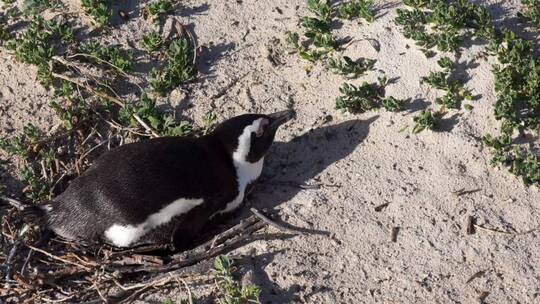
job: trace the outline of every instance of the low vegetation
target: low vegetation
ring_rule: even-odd
[[[193,130],[191,124],[185,121],[177,123],[174,116],[157,110],[155,100],[151,99],[146,93],[143,93],[137,103],[128,105],[120,110],[119,121],[126,125],[133,127],[137,126],[139,122],[135,118],[136,116],[148,122],[150,127],[161,136],[185,136],[191,134]]]
[[[498,99],[494,107],[495,118],[501,121],[501,132],[499,136],[486,135],[483,142],[494,149],[493,163],[509,167],[511,172],[521,177],[526,184],[536,183],[540,182],[540,165],[535,151],[529,150],[518,143],[516,134],[522,136],[528,133],[538,134],[540,130],[540,64],[535,56],[532,43],[519,38],[515,33],[507,29],[498,30],[492,25],[491,16],[485,7],[472,4],[465,0],[451,1],[405,0],[404,2],[411,8],[398,10],[396,23],[402,27],[405,36],[412,39],[430,56],[435,54],[429,49],[435,48],[440,51],[459,52],[462,40],[473,37],[483,40],[488,44],[487,51],[497,57],[499,63],[493,66],[493,72],[495,79],[495,89]],[[449,80],[453,63],[447,58],[441,58],[438,63],[443,68],[443,72],[433,72],[422,80],[429,85],[447,92],[445,96],[435,102],[443,107],[437,113],[444,113],[445,108],[454,109],[459,108],[461,101],[471,99],[471,92],[458,82]],[[435,127],[433,115],[430,110],[424,110],[414,118],[416,125],[413,132]],[[533,25],[538,21],[538,1],[525,0],[523,16],[529,19]],[[472,110],[472,105],[465,105],[465,109]]]
[[[112,13],[109,7],[110,4],[108,0],[81,0],[81,6],[87,15],[91,17],[94,25],[98,27],[102,27],[108,25],[110,17]]]
[[[322,61],[328,69],[335,74],[340,75],[349,80],[356,79],[374,68],[375,60],[361,58],[354,60],[347,56],[339,54],[338,50],[339,46],[332,33],[332,24],[335,16],[341,19],[347,20],[362,19],[373,23],[375,16],[372,7],[374,2],[367,0],[354,0],[341,3],[336,7],[331,6],[330,2],[325,0],[308,0],[306,9],[314,16],[304,16],[301,23],[305,40],[301,39],[299,33],[289,32],[287,40],[299,57],[314,63]],[[399,100],[393,97],[385,97],[386,76],[379,79],[384,79],[384,83],[370,84],[364,82],[359,85],[344,82],[340,89],[341,96],[336,97],[336,109],[352,113],[358,113],[383,108],[389,111],[400,111],[407,100]]]
[[[195,70],[193,66],[194,60],[194,51],[190,45],[189,41],[185,38],[180,38],[171,43],[166,53],[167,57],[167,63],[160,69],[153,69],[150,74],[149,84],[153,91],[162,95],[168,93],[180,85],[187,83],[195,78]]]
[[[341,75],[349,79],[354,79],[358,78],[368,71],[373,69],[375,61],[370,59],[361,59],[357,61],[353,61],[350,57],[346,56],[342,56],[341,58],[329,58],[327,62],[328,66],[335,74]]]
[[[439,51],[446,52],[458,52],[461,44],[467,37],[473,36],[490,39],[494,34],[494,30],[491,24],[491,17],[486,8],[481,6],[472,4],[465,0],[454,1],[434,0],[406,0],[403,2],[411,8],[397,10],[398,15],[395,20],[396,24],[402,27],[405,37],[415,40],[417,45],[429,56],[435,54],[429,50],[435,48]]]
[[[94,42],[87,42],[80,44],[77,50],[79,55],[85,56],[90,61],[96,64],[106,63],[110,66],[112,66],[119,70],[123,72],[128,72],[133,71],[134,55],[132,50],[128,51],[122,50],[118,47],[114,46],[104,46],[98,42],[92,41]]]
[[[142,39],[140,42],[140,47],[150,52],[153,52],[159,50],[163,47],[164,43],[164,42],[161,36],[155,31],[151,31],[151,32],[142,37]]]
[[[83,62],[101,70],[110,70],[124,74],[133,72],[135,60],[133,50],[104,45],[95,40],[78,42],[74,38],[75,27],[69,20],[56,18],[47,20],[37,13],[24,15],[17,13],[17,7],[13,4],[9,4],[4,8],[10,15],[0,14],[0,32],[3,45],[18,61],[38,67],[37,79],[45,86],[53,90],[55,98],[48,103],[62,123],[62,129],[58,131],[62,140],[46,139],[45,132],[29,125],[18,135],[0,140],[0,149],[4,150],[17,160],[12,163],[20,169],[24,192],[29,201],[38,202],[50,198],[61,178],[66,175],[80,174],[89,163],[83,157],[91,150],[96,148],[93,140],[96,135],[96,126],[110,130],[109,136],[116,134],[123,140],[137,140],[145,136],[189,135],[193,130],[192,125],[185,120],[178,121],[175,116],[170,113],[157,110],[155,99],[148,92],[153,91],[164,95],[195,77],[193,48],[186,39],[175,39],[169,42],[165,63],[161,69],[156,69],[151,72],[149,87],[141,91],[138,100],[128,102],[115,97],[114,79],[96,78],[90,75],[72,73],[68,71],[80,71],[79,62]],[[107,1],[82,1],[81,5],[87,13],[93,17],[100,26],[107,24],[110,13]],[[10,22],[15,22],[15,18],[28,21],[27,25],[17,32],[8,31]],[[58,153],[66,143],[64,139],[67,136],[73,145],[73,153]],[[156,48],[167,43],[156,38],[147,39],[147,45]],[[53,7],[52,2],[40,1],[34,5]],[[69,61],[76,58],[81,61]],[[93,84],[85,86],[84,82]]]
[[[447,92],[444,96],[436,99],[435,102],[442,106],[442,110],[447,109],[460,109],[462,100],[471,100],[472,96],[470,90],[466,89],[463,84],[456,80],[450,81],[450,76],[451,72],[454,67],[454,63],[447,57],[443,57],[438,62],[439,66],[444,70],[439,72],[432,72],[427,76],[422,78],[423,82],[428,84],[435,88]]]
[[[259,296],[261,292],[260,288],[254,285],[243,286],[233,278],[233,267],[232,260],[226,256],[220,256],[215,259],[214,266],[214,276],[218,287],[220,295],[217,302],[221,304],[237,304],[260,303]]]
[[[415,134],[418,133],[426,129],[432,129],[436,128],[437,124],[438,124],[437,119],[432,111],[428,109],[424,109],[426,110],[419,111],[421,112],[413,118],[415,124],[412,131],[414,135]]]
[[[17,60],[29,64],[34,65],[38,67],[38,73],[37,78],[44,86],[48,86],[52,83],[51,66],[51,60],[53,56],[58,53],[62,45],[72,43],[74,38],[73,29],[66,25],[53,20],[48,21],[39,15],[35,15],[31,19],[29,24],[23,32],[11,39],[5,41],[5,47],[12,52]]]
[[[485,42],[488,46],[487,51],[497,56],[500,64],[494,66],[493,71],[496,81],[497,102],[494,109],[496,118],[502,121],[502,133],[499,137],[487,136],[483,142],[494,148],[494,163],[510,167],[511,172],[521,176],[526,184],[537,183],[540,170],[535,152],[515,143],[516,132],[522,135],[528,132],[536,133],[540,131],[538,120],[539,114],[539,84],[538,59],[534,58],[532,44],[517,37],[513,32],[504,29],[501,31],[494,28],[491,15],[485,7],[471,3],[465,0],[447,1],[441,0],[405,0],[406,8],[397,10],[396,24],[400,26],[405,36],[415,41],[418,47],[429,57],[436,56],[438,52],[451,53],[459,60],[459,55],[463,42],[468,39],[477,39]],[[288,33],[288,40],[293,49],[301,58],[314,63],[322,60],[335,73],[351,79],[357,78],[373,67],[374,61],[368,60],[355,61],[348,57],[339,58],[331,55],[340,47],[331,33],[332,16],[336,15],[340,18],[348,20],[361,17],[368,21],[372,21],[371,1],[351,1],[332,6],[326,1],[311,0],[307,4],[307,8],[314,16],[304,16],[301,24],[306,40],[301,39],[299,33]],[[460,79],[455,79],[457,63],[446,56],[441,56],[437,62],[443,71],[433,71],[421,79],[422,82],[444,92],[443,96],[436,98],[434,102],[439,108],[422,110],[414,119],[413,134],[428,129],[436,129],[439,120],[452,110],[456,111],[462,109],[470,111],[475,107],[463,101],[473,101],[472,93]],[[393,111],[400,110],[405,102],[391,97],[385,98],[379,89],[380,85],[364,83],[358,85],[346,83],[340,87],[340,95],[336,100],[336,108],[352,113],[359,113],[383,107]],[[521,15],[530,21],[531,25],[538,27],[539,5],[538,0],[523,0],[524,8]]]
[[[521,2],[523,6],[523,9],[520,15],[529,21],[531,25],[537,29],[538,30],[540,30],[540,0],[522,0]]]
[[[158,0],[150,3],[145,9],[145,15],[151,19],[154,23],[159,24],[164,22],[165,18],[174,8],[173,1],[169,0]]]
[[[340,89],[341,96],[337,97],[336,102],[336,109],[343,110],[352,113],[361,113],[372,110],[384,108],[388,111],[395,112],[401,110],[403,106],[408,100],[399,100],[392,97],[384,97],[385,86],[388,84],[386,77],[380,77],[378,83],[370,84],[364,81],[361,85],[357,86],[345,82]]]
[[[373,0],[352,0],[342,4],[338,7],[337,14],[339,18],[349,20],[359,19],[363,19],[368,22],[373,22],[375,19],[375,14],[372,9],[373,5]]]
[[[23,192],[27,199],[34,202],[40,202],[50,198],[50,191],[52,184],[51,180],[47,178],[50,175],[46,173],[54,169],[55,152],[52,148],[45,145],[41,142],[43,136],[43,132],[33,125],[29,124],[24,127],[21,133],[8,139],[4,139],[0,138],[0,148],[10,155],[18,158],[21,163],[20,168],[20,175],[21,181],[25,185]]]
[[[528,150],[517,143],[517,138],[527,133],[540,134],[540,60],[534,56],[534,50],[531,42],[518,38],[514,32],[506,30],[491,44],[491,51],[497,56],[499,63],[493,67],[493,73],[495,77],[495,88],[498,98],[494,107],[495,118],[501,121],[501,133],[497,138],[490,135],[484,136],[484,143],[494,149],[493,163],[509,167],[511,172],[521,177],[526,184],[540,183],[540,165],[535,151]]]

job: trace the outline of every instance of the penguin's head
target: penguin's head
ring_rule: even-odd
[[[218,125],[212,133],[220,139],[234,160],[241,163],[244,162],[255,163],[262,159],[272,144],[277,130],[280,126],[290,120],[294,115],[294,111],[287,110],[267,115],[263,114],[246,114],[234,117]]]

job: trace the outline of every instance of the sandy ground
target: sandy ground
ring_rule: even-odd
[[[343,53],[353,58],[365,57],[377,60],[374,70],[355,82],[373,81],[383,74],[397,80],[387,88],[387,93],[397,98],[412,98],[413,102],[401,113],[378,112],[359,115],[344,114],[334,109],[338,89],[344,80],[316,64],[307,75],[305,68],[308,64],[289,52],[285,39],[285,31],[298,29],[298,19],[306,13],[303,1],[216,0],[212,1],[185,1],[175,15],[194,32],[199,45],[206,47],[199,60],[200,81],[189,87],[189,94],[176,91],[161,103],[200,124],[202,115],[214,108],[220,120],[245,112],[270,112],[283,109],[293,99],[299,117],[281,130],[267,160],[263,175],[250,200],[256,208],[275,207],[282,219],[294,225],[322,232],[288,238],[258,241],[238,251],[253,254],[250,270],[253,282],[263,288],[262,303],[477,303],[480,295],[487,291],[486,303],[540,303],[540,249],[537,232],[513,236],[481,230],[471,236],[465,233],[467,216],[474,216],[481,226],[510,231],[526,231],[539,225],[540,193],[536,187],[527,187],[505,170],[498,170],[490,165],[490,152],[482,148],[477,138],[489,132],[496,133],[499,124],[491,114],[494,100],[491,59],[476,59],[484,47],[478,42],[466,42],[460,61],[461,76],[477,97],[472,112],[462,111],[444,121],[441,132],[428,131],[417,135],[410,134],[414,112],[427,106],[441,93],[419,83],[420,78],[436,67],[436,58],[428,59],[394,26],[395,9],[402,5],[397,1],[378,1],[376,22],[368,25],[349,22],[336,24],[334,34],[341,38],[349,36],[356,40]],[[7,136],[29,122],[48,128],[58,122],[46,104],[49,97],[47,91],[34,81],[35,70],[16,62],[5,53],[0,56],[0,133]],[[139,16],[139,1],[126,1],[121,6],[131,14],[132,20],[124,24],[118,20],[107,42],[134,46],[147,29]],[[518,1],[480,1],[491,9],[498,24],[514,25],[513,17],[519,8]],[[186,297],[181,287],[171,294],[153,295],[153,299],[169,296],[175,301]],[[304,190],[293,185],[302,183],[318,185],[317,189]],[[390,241],[392,227],[400,227],[396,242]],[[462,189],[479,191],[459,196],[453,193]],[[367,38],[378,40],[381,50],[376,50]],[[148,63],[137,65],[137,71],[143,72]],[[270,49],[274,60],[268,60]]]

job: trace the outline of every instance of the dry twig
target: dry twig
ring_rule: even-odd
[[[499,234],[503,234],[511,236],[515,236],[524,235],[537,231],[540,229],[540,225],[528,230],[519,232],[513,232],[501,230],[490,228],[484,227],[480,225],[474,224],[474,227],[484,231],[486,231]]]
[[[281,230],[295,234],[303,234],[303,232],[298,230],[295,230],[291,228],[283,226],[284,225],[279,224],[272,220],[268,217],[263,214],[258,210],[257,209],[252,207],[250,210],[253,214],[269,225],[277,228]]]

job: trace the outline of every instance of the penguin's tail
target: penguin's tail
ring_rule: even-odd
[[[21,212],[22,220],[28,224],[32,224],[44,228],[48,225],[48,212],[51,208],[50,204],[45,204],[43,205],[29,205],[25,206]]]
[[[49,212],[53,209],[50,203],[39,205],[34,205],[4,196],[0,196],[0,207],[3,207],[7,205],[14,207],[20,211],[21,217],[25,223],[33,225],[37,225],[44,228],[48,224]]]

